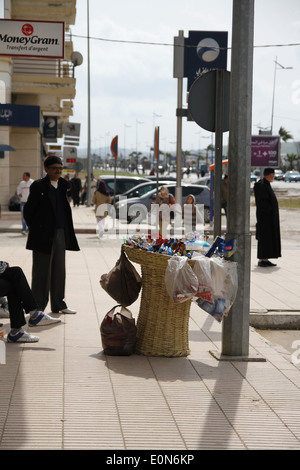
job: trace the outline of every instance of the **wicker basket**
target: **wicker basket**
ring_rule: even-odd
[[[188,333],[189,325],[189,316],[191,301],[189,300],[179,304],[175,304],[170,297],[165,287],[165,271],[169,260],[169,256],[157,253],[149,252],[124,245],[124,249],[130,260],[141,265],[143,286],[141,296],[140,309],[137,321],[137,339],[136,352],[148,356],[158,356],[173,357],[186,356],[190,354]]]

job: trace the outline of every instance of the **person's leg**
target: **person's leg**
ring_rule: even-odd
[[[65,280],[66,276],[65,259],[65,237],[63,229],[58,229],[55,233],[52,252],[51,255],[51,269],[50,290],[50,294],[51,312],[58,312],[67,308],[67,306],[64,300],[65,294]]]
[[[33,251],[32,279],[32,293],[38,305],[38,307],[41,311],[45,310],[48,303],[50,286],[50,266],[51,256],[50,254]]]
[[[27,231],[27,225],[25,221],[23,213],[25,204],[25,202],[21,202],[20,205],[21,216],[22,222],[22,231],[25,232]]]
[[[0,281],[0,287],[1,293],[6,294],[9,308],[10,320],[11,328],[19,329],[26,324],[22,302],[20,301],[19,296],[15,293],[15,289],[13,283],[11,280],[2,278],[4,273],[2,273]],[[15,269],[13,268],[8,268],[6,271],[9,269]]]

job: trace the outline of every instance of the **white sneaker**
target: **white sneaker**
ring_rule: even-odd
[[[59,318],[54,318],[40,311],[36,318],[30,318],[28,322],[28,326],[32,327],[39,326],[44,326],[61,322],[61,319]]]
[[[37,342],[39,341],[39,337],[31,335],[31,334],[21,329],[17,334],[13,335],[10,332],[7,336],[7,342],[14,343],[18,342],[19,343],[30,343]]]
[[[67,308],[64,309],[59,311],[60,313],[67,314],[74,314],[78,313],[74,310]]]

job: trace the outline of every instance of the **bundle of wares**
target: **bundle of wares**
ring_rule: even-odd
[[[147,251],[149,257],[151,252],[158,262],[161,256],[168,257],[168,261],[164,278],[166,290],[174,303],[179,304],[192,299],[200,308],[210,314],[219,322],[228,314],[236,296],[237,288],[237,264],[229,259],[235,251],[236,244],[234,239],[226,242],[222,237],[216,237],[212,244],[208,243],[207,239],[197,232],[191,232],[182,239],[173,238],[169,239],[157,238],[153,239],[145,235],[133,236],[124,239],[124,246],[129,248],[133,254],[137,249],[140,257]]]

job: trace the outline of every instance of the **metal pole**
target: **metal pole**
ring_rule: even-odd
[[[228,172],[229,182],[227,232],[227,239],[235,238],[237,242],[237,249],[231,260],[237,262],[238,276],[238,289],[237,296],[228,316],[224,318],[222,332],[222,356],[230,360],[242,358],[242,360],[259,360],[257,357],[253,358],[249,357],[249,329],[250,275],[251,240],[250,227],[250,185],[252,97],[253,51],[254,11],[254,0],[233,0],[231,79],[231,92]]]
[[[215,131],[215,162],[214,185],[214,237],[221,235],[221,196],[222,174],[222,157],[223,149],[222,142],[223,132],[224,110],[224,70],[216,70],[216,108]]]
[[[175,199],[176,203],[181,204],[182,202],[182,189],[181,184],[182,162],[182,117],[181,113],[182,109],[182,100],[183,82],[183,78],[177,78],[177,132],[176,155],[176,180]],[[179,32],[179,40],[181,43],[180,45],[184,44],[184,40],[183,33],[182,29]]]
[[[273,88],[272,106],[271,121],[271,125],[270,132],[271,136],[273,132],[273,123],[274,107],[275,89],[276,76],[277,58],[276,56],[275,63],[274,75]]]
[[[89,22],[89,0],[87,0],[87,44],[88,66],[88,120],[88,127],[87,125],[88,133],[87,166],[87,206],[90,206],[92,197],[91,192],[91,150],[90,146],[91,144],[90,121],[90,45]]]

